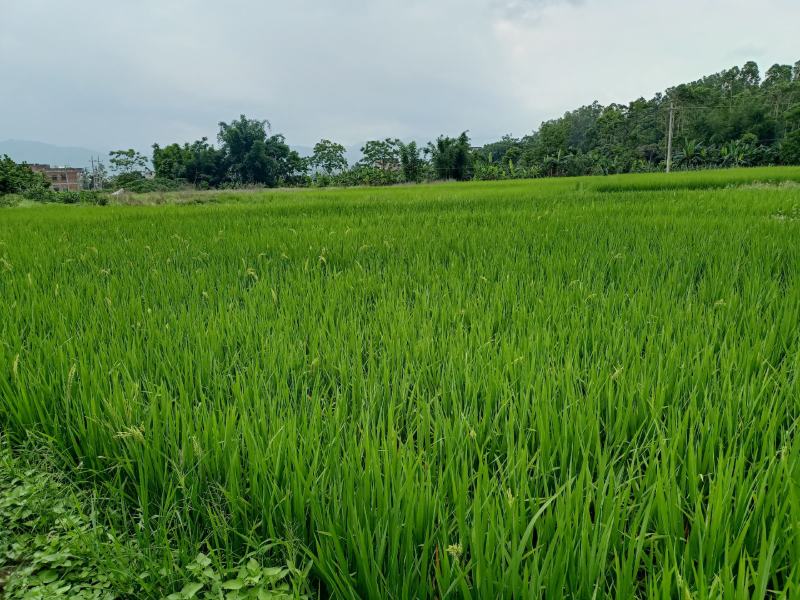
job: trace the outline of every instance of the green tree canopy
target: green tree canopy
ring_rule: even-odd
[[[313,154],[310,161],[311,166],[320,170],[326,174],[331,175],[346,170],[349,165],[344,155],[346,151],[344,146],[327,139],[324,139],[314,145]]]
[[[43,174],[35,172],[26,164],[18,164],[5,154],[0,159],[0,196],[8,194],[23,194],[31,191],[47,189],[50,185],[50,183]]]
[[[425,167],[425,161],[421,154],[416,142],[412,141],[407,144],[400,144],[400,156],[401,170],[403,178],[406,182],[418,182],[423,179]]]
[[[435,143],[429,143],[427,150],[431,156],[431,161],[438,178],[443,179],[465,180],[471,178],[472,158],[469,138],[467,132],[464,132],[455,138],[439,136]]]
[[[401,166],[400,156],[402,144],[399,139],[387,138],[383,140],[374,140],[366,142],[361,151],[363,156],[359,163],[365,166],[386,171],[396,171],[400,170]]]
[[[143,175],[149,172],[149,162],[148,158],[133,149],[117,150],[109,152],[109,162],[111,171],[117,175],[131,175],[136,174]]]
[[[227,177],[233,184],[261,184],[271,187],[292,181],[303,171],[304,165],[298,153],[289,148],[282,134],[269,135],[270,125],[268,120],[248,119],[244,114],[230,123],[220,122],[219,140],[227,168]]]

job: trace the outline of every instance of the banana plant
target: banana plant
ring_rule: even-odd
[[[702,144],[696,140],[686,138],[675,158],[677,164],[681,166],[688,167],[696,166],[702,162],[702,157],[701,153],[703,149]]]

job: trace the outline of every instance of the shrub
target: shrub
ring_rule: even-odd
[[[781,145],[780,156],[782,163],[788,165],[800,165],[800,129],[788,134],[784,139]]]
[[[4,154],[0,161],[0,195],[24,193],[35,190],[45,190],[49,187],[49,183],[42,174],[34,172],[28,165],[15,163],[10,157]]]
[[[105,206],[109,203],[109,199],[107,194],[102,193],[98,192],[93,192],[86,191],[82,192],[84,196],[83,202],[91,203],[100,206]]]
[[[163,178],[154,178],[150,179],[132,179],[127,184],[119,186],[126,190],[135,193],[143,193],[158,192],[175,191],[181,189],[185,184],[178,180],[167,179]]]
[[[76,204],[81,202],[81,192],[77,191],[64,190],[55,194],[55,201],[60,202],[66,204]]]
[[[4,195],[0,195],[0,208],[5,207],[11,207],[15,206],[20,202],[21,196],[14,194],[6,194]]]
[[[484,164],[480,165],[476,165],[474,171],[474,179],[479,180],[500,180],[506,178],[506,174],[502,166],[498,164]]]
[[[27,199],[37,202],[59,202],[58,193],[51,189],[44,187],[39,188],[33,188],[22,191],[22,195]]]

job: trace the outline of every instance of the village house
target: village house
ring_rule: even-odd
[[[79,191],[81,188],[81,180],[83,173],[83,169],[67,167],[52,167],[46,164],[29,164],[28,166],[35,172],[43,173],[47,179],[51,184],[51,188],[56,191]]]

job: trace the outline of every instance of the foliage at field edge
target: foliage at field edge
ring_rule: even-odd
[[[254,556],[231,568],[222,567],[201,551],[185,568],[176,568],[169,557],[162,563],[147,555],[129,532],[115,533],[113,528],[98,523],[98,498],[89,496],[60,481],[51,468],[45,469],[40,456],[34,466],[13,455],[0,435],[0,597],[9,599],[46,600],[53,598],[92,599],[134,598],[163,598],[168,600],[211,599],[231,600],[294,599],[307,597],[299,591],[307,575],[307,568],[300,570],[292,564],[282,567],[265,567]],[[23,448],[26,454],[44,452],[43,447],[29,444]]]
[[[107,204],[107,197],[103,194],[89,190],[56,192],[50,188],[50,183],[43,174],[34,172],[31,168],[24,164],[18,164],[5,155],[0,158],[0,207],[17,205],[19,198],[41,202],[58,202],[66,204],[84,203],[99,204]]]

